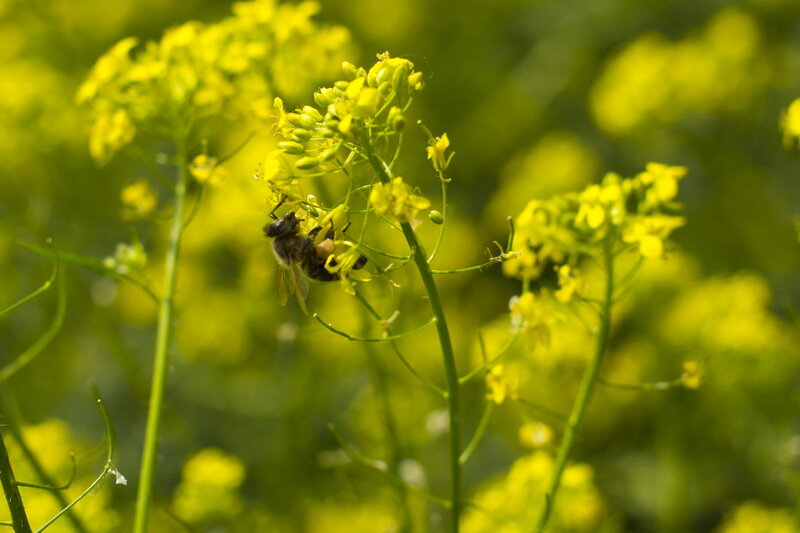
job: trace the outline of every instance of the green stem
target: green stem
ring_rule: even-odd
[[[13,528],[15,533],[31,533],[31,527],[29,523],[18,487],[16,483],[8,454],[5,444],[1,436],[0,439],[0,480],[10,512]]]
[[[614,275],[612,245],[613,236],[611,232],[606,238],[604,246],[605,270],[606,275],[604,296],[602,302],[600,317],[600,325],[594,352],[584,372],[578,393],[567,421],[561,443],[557,454],[555,468],[550,486],[545,496],[545,504],[535,531],[539,533],[543,533],[553,510],[562,475],[571,452],[580,425],[585,415],[594,387],[598,380],[600,365],[607,348],[611,321],[611,311],[613,292]]]
[[[432,312],[436,320],[436,325],[446,374],[450,441],[450,454],[449,454],[451,485],[450,533],[459,533],[459,518],[461,507],[461,465],[459,458],[461,454],[460,435],[459,383],[454,354],[445,315],[430,265],[425,252],[409,222],[402,222],[401,227],[429,299]],[[365,143],[368,150],[368,157],[381,182],[385,184],[391,182],[390,171],[383,161],[375,154],[368,139]]]
[[[175,187],[175,206],[169,236],[169,245],[165,259],[164,292],[159,302],[159,309],[153,372],[146,430],[141,465],[134,526],[134,533],[145,533],[148,528],[148,520],[151,501],[163,401],[169,363],[177,269],[182,235],[185,228],[184,216],[187,182],[187,164],[188,158],[185,138],[180,137],[176,139],[177,151],[177,183]]]

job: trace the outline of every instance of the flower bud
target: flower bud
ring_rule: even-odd
[[[420,72],[415,72],[408,76],[408,84],[411,89],[418,91],[424,89],[423,74]]]
[[[333,158],[338,153],[339,147],[335,146],[325,150],[320,153],[319,159],[322,161],[327,161]]]
[[[349,85],[350,81],[345,81],[341,80],[334,83],[334,87],[343,91],[347,89]]]
[[[438,225],[439,225],[443,224],[444,220],[444,218],[441,212],[437,210],[431,210],[428,214],[428,218],[434,223]]]
[[[277,144],[279,149],[288,154],[300,155],[305,152],[305,148],[300,143],[292,141],[282,141]]]
[[[299,142],[305,142],[309,140],[312,136],[312,131],[305,129],[297,128],[292,131],[291,136],[292,139]]]
[[[303,113],[312,117],[315,122],[322,121],[322,116],[317,108],[307,105],[302,108]]]
[[[318,159],[314,157],[308,157],[308,156],[300,159],[295,162],[295,167],[301,170],[310,170],[318,167],[320,163]]]
[[[354,80],[358,75],[356,66],[351,63],[345,60],[342,64],[342,69],[345,75],[349,80]]]
[[[313,96],[315,102],[318,106],[322,108],[326,108],[332,103],[332,99],[329,93],[331,91],[323,89],[319,92],[315,92]]]

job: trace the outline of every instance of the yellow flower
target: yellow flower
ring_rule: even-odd
[[[645,202],[645,208],[654,208],[665,204],[675,198],[678,192],[678,181],[685,177],[687,169],[681,166],[668,166],[663,164],[651,162],[647,164],[645,172],[640,173],[637,178],[641,183],[647,187]]]
[[[557,299],[563,303],[569,302],[579,295],[582,288],[582,283],[578,273],[573,271],[572,267],[569,265],[563,265],[557,268],[557,272],[559,285],[559,289],[555,293]]]
[[[516,386],[509,381],[504,373],[504,366],[500,364],[494,367],[487,373],[486,380],[487,392],[486,397],[491,401],[498,404],[502,404],[506,398],[513,399],[517,397]]]
[[[199,522],[215,517],[235,517],[243,506],[238,490],[245,478],[245,469],[242,461],[215,448],[208,448],[199,452],[187,461],[183,468],[182,481],[176,490],[173,505],[175,513],[181,518],[191,523]]]
[[[538,346],[549,347],[551,340],[550,327],[548,323],[549,317],[548,311],[541,301],[537,301],[533,292],[526,292],[519,296],[512,297],[509,303],[511,322],[511,332],[523,332],[534,346]]]
[[[449,165],[454,155],[454,151],[448,155],[445,153],[450,144],[449,139],[445,132],[441,137],[437,137],[429,141],[429,145],[426,150],[428,159],[430,159],[434,168],[437,172],[443,172]]]
[[[190,174],[201,184],[212,186],[216,186],[227,180],[230,175],[228,170],[218,166],[216,158],[210,157],[204,154],[200,154],[191,161],[188,166]]]
[[[123,206],[123,217],[129,220],[138,220],[146,218],[153,210],[156,206],[157,202],[157,196],[149,181],[145,180],[140,180],[124,188],[121,192],[121,199]]]
[[[549,446],[553,440],[553,431],[549,426],[541,422],[527,422],[520,427],[518,434],[519,441],[523,446],[532,450]]]
[[[698,389],[701,385],[704,373],[703,365],[700,362],[693,360],[683,362],[683,372],[680,379],[684,387],[688,389]]]
[[[92,126],[90,134],[90,153],[97,162],[104,164],[109,160],[112,154],[130,143],[135,135],[136,129],[127,111],[120,108],[112,112],[104,114],[98,117]]]
[[[408,222],[414,219],[419,210],[429,209],[430,205],[430,201],[422,196],[416,195],[411,193],[411,187],[405,183],[401,177],[395,177],[391,183],[373,185],[369,199],[377,215],[382,215],[389,212],[401,222]]]
[[[629,224],[623,229],[623,241],[629,243],[637,243],[641,254],[646,258],[657,258],[663,256],[664,252],[664,239],[670,234],[672,230],[683,225],[685,221],[684,217],[679,217],[664,215],[653,215],[651,216],[641,216],[632,218]]]
[[[800,97],[791,103],[784,113],[781,119],[781,128],[784,134],[784,144],[788,147],[795,138],[800,138]]]

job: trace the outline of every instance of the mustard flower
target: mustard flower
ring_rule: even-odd
[[[446,155],[446,152],[450,145],[449,138],[445,132],[441,137],[437,137],[429,141],[429,145],[426,150],[428,159],[430,159],[435,170],[440,173],[447,169],[454,155],[454,151]]]
[[[149,181],[142,179],[124,188],[121,192],[120,196],[123,206],[123,218],[130,220],[140,220],[149,216],[157,205],[157,196]]]
[[[497,404],[501,404],[507,399],[513,399],[517,397],[516,386],[508,378],[504,371],[504,365],[498,364],[491,369],[486,375],[487,399]]]
[[[682,366],[683,368],[683,372],[680,379],[684,387],[688,389],[698,389],[701,385],[704,373],[703,365],[699,362],[694,360],[684,361]]]
[[[582,288],[582,281],[579,274],[569,265],[562,265],[556,268],[558,278],[559,288],[555,293],[556,298],[563,303],[571,301],[580,295]]]
[[[786,147],[790,146],[795,139],[800,139],[800,98],[793,100],[781,117],[781,126],[784,136],[784,143]]]
[[[525,447],[533,450],[546,447],[552,444],[554,436],[553,430],[547,425],[541,422],[535,421],[533,422],[527,422],[520,427],[518,434],[519,442]]]
[[[193,159],[188,165],[189,171],[193,178],[203,185],[216,186],[227,180],[231,173],[226,169],[218,166],[217,159],[204,154],[200,154]]]
[[[401,222],[408,222],[414,219],[418,211],[430,208],[430,201],[422,196],[412,194],[410,186],[405,183],[401,177],[395,177],[391,183],[374,185],[370,193],[369,200],[375,211],[379,215],[390,213]]]

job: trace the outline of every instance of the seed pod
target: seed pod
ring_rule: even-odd
[[[282,141],[277,144],[279,149],[288,154],[301,155],[305,152],[305,148],[300,143],[292,141]]]
[[[295,162],[295,167],[301,170],[310,170],[318,167],[320,163],[318,159],[314,157],[308,157],[308,156],[300,159]]]
[[[437,210],[431,210],[428,214],[428,218],[434,223],[438,225],[439,225],[443,224],[444,220],[444,218],[441,212]]]

